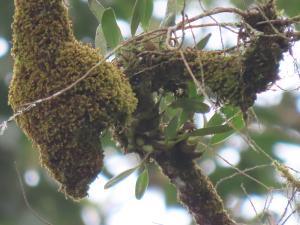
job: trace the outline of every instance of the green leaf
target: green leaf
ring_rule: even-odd
[[[227,132],[232,130],[232,128],[230,126],[226,125],[221,125],[217,126],[209,127],[198,129],[190,133],[189,132],[189,136],[202,136],[215,134]]]
[[[139,25],[143,17],[143,15],[145,8],[145,0],[136,0],[133,10],[133,14],[131,22],[131,32],[132,36],[134,36]]]
[[[230,121],[233,127],[233,129],[238,130],[239,130],[245,127],[245,123],[243,117],[244,116],[240,113],[238,114],[231,119]]]
[[[195,98],[199,96],[197,90],[197,86],[196,88],[195,82],[191,81],[190,80],[187,84],[188,94],[189,98]]]
[[[210,145],[211,144],[213,145],[218,144],[224,141],[229,138],[232,134],[234,134],[235,131],[232,128],[232,130],[225,133],[219,134],[214,135],[211,139],[210,141]]]
[[[182,111],[180,115],[178,124],[178,128],[182,128],[181,127],[189,118],[190,120],[193,115],[192,113],[192,115],[189,113],[185,111]]]
[[[184,133],[186,134],[181,135],[176,139],[176,143],[177,143],[190,137],[197,137],[216,134],[221,134],[225,132],[229,132],[233,129],[229,126],[227,125],[219,125],[217,126],[209,127],[198,129],[189,133]]]
[[[224,116],[223,116],[219,113],[218,112],[214,114],[212,118],[209,121],[206,126],[207,127],[209,127],[223,124],[224,122],[225,124],[225,118],[226,118],[227,120],[231,120],[235,117],[239,115],[241,115],[240,112],[239,108],[230,106],[225,106],[220,110],[224,115]],[[226,116],[224,118],[222,117]]]
[[[170,104],[174,101],[174,95],[168,92],[168,93],[165,94],[160,101],[159,106],[159,112],[161,113],[168,109]]]
[[[174,116],[171,120],[168,125],[165,129],[164,132],[166,140],[171,140],[175,138],[176,137],[179,124],[180,114],[178,116],[178,114]]]
[[[215,113],[214,115],[209,121],[206,125],[206,127],[216,126],[224,124],[227,121],[225,120],[229,121],[228,127],[229,126],[232,128],[228,132],[215,134],[211,139],[210,142],[212,144],[217,144],[221,142],[226,140],[228,138],[238,130],[242,129],[245,125],[242,114],[239,108],[230,106],[224,106],[224,107],[220,109],[221,113],[225,114],[223,116],[219,113]]]
[[[104,186],[104,189],[107,189],[113,186],[126,178],[134,172],[140,165],[136,166],[136,167],[126,170],[110,179]]]
[[[200,50],[204,49],[208,42],[212,34],[210,33],[208,34],[197,43],[196,48],[196,49]]]
[[[215,113],[211,118],[206,125],[206,127],[210,127],[220,125],[224,123],[225,121],[223,117],[218,113]]]
[[[146,167],[144,170],[139,176],[136,182],[135,191],[135,195],[138,200],[140,200],[143,196],[145,192],[147,189],[149,182],[149,175],[148,170]]]
[[[245,127],[245,122],[244,122],[242,114],[239,112],[238,112],[229,119],[229,126],[232,127],[232,130],[228,132],[222,134],[218,134],[214,135],[210,141],[211,144],[216,144],[220,143],[224,141],[237,131]],[[227,111],[228,115],[229,115],[234,111]]]
[[[229,119],[234,116],[240,112],[240,109],[238,107],[234,107],[229,105],[222,107],[220,111],[225,114],[226,118]]]
[[[96,30],[95,41],[95,47],[100,49],[101,54],[103,55],[107,54],[106,53],[107,48],[105,39],[104,34],[102,28],[103,27],[99,24]]]
[[[113,9],[111,8],[109,8],[104,11],[101,22],[103,33],[106,41],[109,47],[113,48],[117,46],[122,39],[122,35],[120,30],[117,24],[115,14]]]
[[[210,108],[208,105],[200,101],[198,100],[200,99],[190,98],[178,98],[178,99],[174,101],[171,105],[171,107],[176,108],[181,108],[185,111],[192,112],[201,113],[205,113],[209,112]]]
[[[153,10],[153,0],[144,0],[144,5],[145,3],[143,15],[141,21],[142,26],[144,30],[147,30],[149,26],[150,20],[152,16]]]
[[[100,24],[101,22],[102,16],[105,10],[105,7],[100,3],[96,0],[88,0],[88,4],[91,11],[95,16],[97,19]]]

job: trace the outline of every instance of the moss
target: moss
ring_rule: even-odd
[[[279,63],[283,56],[283,53],[289,49],[289,44],[287,39],[283,37],[286,26],[281,24],[275,24],[271,26],[269,23],[258,23],[266,21],[266,19],[275,20],[279,18],[274,0],[270,0],[263,4],[253,7],[246,12],[243,18],[244,22],[253,28],[245,27],[240,30],[244,44],[225,54],[221,51],[199,51],[195,49],[181,49],[194,75],[197,79],[207,90],[208,96],[219,105],[228,103],[241,108],[245,115],[249,107],[253,105],[258,93],[265,91],[278,79],[278,73]],[[183,62],[181,55],[178,51],[169,50],[152,39],[151,49],[148,51],[149,41],[140,40],[123,50],[120,55],[119,60],[119,64],[125,68],[125,72],[130,77],[130,81],[139,99],[144,98],[145,90],[150,90],[150,92],[157,92],[161,89],[175,93],[180,89],[187,90],[187,79],[191,80],[192,78]],[[259,31],[259,34],[252,31],[254,30]]]
[[[42,163],[53,177],[61,184],[61,189],[67,196],[78,199],[87,195],[88,186],[95,178],[100,171],[103,163],[103,155],[99,138],[101,131],[108,127],[120,124],[124,124],[136,107],[136,99],[126,78],[117,68],[110,63],[105,62],[100,65],[85,79],[77,85],[60,96],[39,104],[34,108],[18,117],[16,121],[39,151]],[[97,63],[102,60],[97,51],[76,41],[71,30],[71,24],[62,0],[15,0],[15,12],[13,26],[13,49],[12,53],[15,60],[13,78],[10,85],[9,102],[15,112],[21,108],[23,104],[42,98],[47,97],[63,89],[82,76]]]
[[[243,72],[245,69],[243,62],[243,56],[238,54],[226,55],[220,52],[210,51],[198,51],[194,49],[186,49],[183,52],[186,59],[196,78],[206,89],[210,96],[218,105],[228,103],[237,106],[247,105],[248,108],[254,103],[256,93],[250,96],[243,95],[244,82],[243,81]],[[130,57],[128,62],[126,58],[120,58],[120,64],[126,68],[125,73],[129,75],[131,83],[138,97],[142,96],[145,89],[150,89],[151,93],[157,91],[161,88],[167,91],[175,92],[180,88],[186,90],[188,81],[192,79],[184,64],[180,53],[176,51],[165,50],[148,52],[139,49],[134,49],[131,53],[135,55]],[[132,58],[138,59],[133,62]],[[149,88],[145,88],[145,86],[150,86]]]
[[[194,75],[206,90],[209,96],[217,105],[228,104],[240,107],[244,114],[253,105],[258,93],[265,91],[278,79],[278,75],[279,63],[283,56],[283,52],[287,51],[289,46],[283,38],[275,36],[262,36],[257,38],[249,45],[245,45],[244,50],[239,49],[225,54],[220,51],[199,51],[195,49],[186,49],[182,50],[187,61]],[[125,72],[129,77],[133,88],[137,94],[138,98],[144,98],[145,92],[156,92],[162,89],[175,93],[180,89],[187,90],[187,80],[192,80],[191,75],[184,64],[180,53],[177,51],[161,49],[157,46],[157,50],[147,51],[141,46],[134,46],[134,44],[126,49],[119,55],[119,65],[125,67]]]

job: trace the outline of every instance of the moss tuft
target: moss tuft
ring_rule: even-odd
[[[47,168],[49,172],[61,185],[61,190],[68,196],[74,199],[79,199],[87,195],[88,186],[101,170],[103,162],[103,155],[99,138],[101,131],[108,127],[124,123],[135,109],[137,101],[126,78],[123,73],[110,63],[105,62],[98,66],[89,76],[74,87],[58,97],[40,104],[17,118],[17,122],[32,142],[40,152],[42,164]],[[92,67],[102,59],[96,50],[75,40],[71,30],[71,24],[68,18],[67,11],[62,0],[15,0],[15,12],[13,26],[13,56],[15,60],[13,78],[10,85],[9,102],[15,112],[24,104],[42,98],[47,97],[66,87],[81,77]]]

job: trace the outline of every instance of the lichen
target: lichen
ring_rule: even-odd
[[[105,128],[124,123],[135,109],[137,101],[128,81],[123,73],[110,63],[104,62],[91,72],[89,76],[74,87],[57,97],[39,104],[31,110],[17,117],[16,121],[39,151],[42,165],[46,167],[51,175],[61,184],[61,190],[68,196],[74,199],[79,199],[87,195],[88,186],[101,170],[103,162],[103,155],[99,135]],[[9,103],[14,111],[20,110],[23,104],[47,97],[65,88],[83,75],[97,63],[103,59],[96,50],[75,40],[68,17],[66,8],[61,0],[15,0],[15,12],[13,26],[13,47],[12,54],[15,61],[13,77],[10,85],[9,96]]]

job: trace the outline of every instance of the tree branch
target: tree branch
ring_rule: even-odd
[[[188,209],[193,216],[197,224],[206,225],[234,225],[236,224],[230,217],[224,208],[222,200],[217,193],[213,185],[210,181],[209,178],[204,175],[201,170],[196,164],[190,154],[190,147],[185,142],[181,142],[173,147],[171,150],[165,151],[158,151],[153,154],[153,158],[161,168],[163,173],[168,177],[177,190],[179,199]]]

